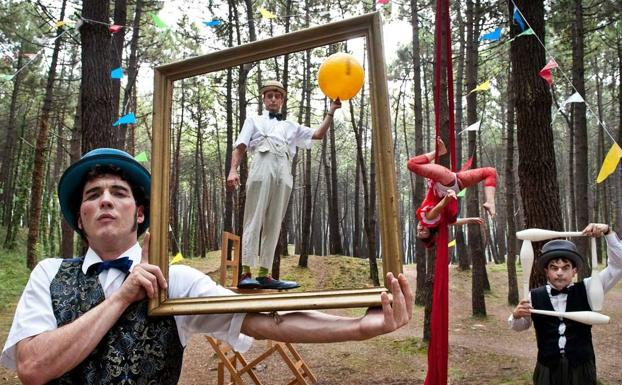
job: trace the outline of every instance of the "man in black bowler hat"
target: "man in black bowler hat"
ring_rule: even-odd
[[[528,329],[533,321],[536,334],[538,349],[537,363],[533,375],[533,385],[597,385],[594,349],[592,343],[591,326],[567,319],[530,313],[530,308],[562,312],[581,311],[592,311],[592,306],[588,294],[592,279],[588,278],[578,282],[572,282],[578,270],[583,264],[585,259],[578,253],[575,244],[566,240],[551,240],[542,247],[542,254],[537,261],[537,267],[543,271],[547,279],[547,284],[531,290],[530,297],[521,301],[507,321],[513,330],[520,331]],[[608,266],[598,274],[606,293],[622,278],[622,242],[607,224],[591,223],[582,231],[585,235],[597,237],[605,235],[607,243]]]

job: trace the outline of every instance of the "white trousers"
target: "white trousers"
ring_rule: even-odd
[[[261,266],[271,270],[275,250],[278,240],[282,221],[286,212],[290,195],[292,190],[293,180],[290,170],[291,166],[289,159],[286,155],[278,155],[269,151],[264,152],[258,152],[254,155],[246,185],[246,197],[242,243],[242,264],[249,266]],[[261,238],[261,250],[259,250],[260,244]]]

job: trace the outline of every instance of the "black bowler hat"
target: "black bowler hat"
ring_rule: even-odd
[[[538,265],[543,271],[548,265],[548,264],[552,259],[563,258],[567,259],[573,262],[575,267],[578,269],[583,265],[583,257],[578,252],[575,244],[566,240],[552,240],[545,244],[542,249],[542,254],[538,259]]]
[[[72,210],[72,202],[78,201],[82,199],[80,190],[83,186],[84,179],[89,171],[94,167],[100,165],[108,165],[117,167],[121,169],[128,180],[129,184],[136,187],[140,190],[144,191],[144,199],[148,202],[150,198],[151,177],[149,172],[137,161],[132,156],[125,152],[117,149],[109,148],[98,148],[87,153],[78,161],[70,166],[62,175],[58,187],[58,194],[60,206],[64,217],[74,230],[79,231],[77,213]],[[146,209],[144,222],[139,224],[137,229],[138,236],[145,232],[149,225],[149,211]]]

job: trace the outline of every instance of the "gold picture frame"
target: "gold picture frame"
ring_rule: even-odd
[[[152,178],[150,224],[151,237],[149,262],[159,266],[168,280],[169,260],[168,252],[169,210],[170,131],[173,89],[173,82],[186,78],[200,75],[264,59],[356,38],[365,37],[368,51],[368,67],[372,120],[372,130],[378,202],[378,223],[380,230],[383,272],[402,273],[402,256],[398,198],[389,107],[389,101],[382,38],[382,21],[380,13],[375,12],[345,20],[302,30],[267,39],[156,67],[154,71],[152,160],[151,165]],[[159,296],[149,301],[149,313],[153,315],[172,315],[214,313],[249,312],[380,306],[380,294],[384,287],[360,289],[268,294],[248,294],[228,296],[169,299],[165,290],[160,291]]]

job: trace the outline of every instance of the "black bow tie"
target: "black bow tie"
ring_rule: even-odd
[[[551,287],[551,296],[556,296],[563,293],[564,294],[568,294],[569,292],[568,287],[564,287],[563,289],[559,290],[553,287]]]
[[[106,261],[95,263],[88,268],[87,273],[93,273],[98,274],[107,269],[115,268],[124,272],[127,273],[132,265],[133,261],[128,257],[123,257],[110,261]]]
[[[269,118],[272,119],[276,118],[279,121],[283,120],[283,115],[281,113],[277,113],[269,111]]]

